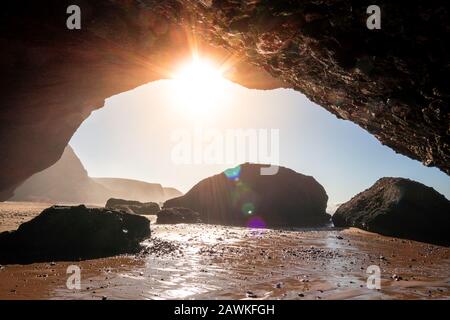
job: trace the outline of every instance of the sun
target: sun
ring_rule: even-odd
[[[226,96],[226,89],[227,81],[223,76],[219,68],[206,59],[194,58],[190,62],[182,66],[174,75],[172,80],[174,85],[173,96],[175,105],[180,109],[195,117],[202,117],[214,114],[224,103]]]

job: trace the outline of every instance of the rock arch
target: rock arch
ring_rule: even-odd
[[[449,102],[450,54],[446,49],[450,38],[449,11],[445,1],[410,1],[407,8],[400,2],[377,0],[382,12],[382,29],[369,31],[366,26],[367,8],[371,3],[363,1],[291,1],[257,0],[248,1],[218,0],[35,0],[2,4],[0,16],[0,58],[2,98],[0,106],[0,200],[7,199],[17,185],[33,174],[48,167],[58,160],[72,135],[93,110],[102,107],[105,99],[143,84],[170,76],[170,71],[177,62],[189,56],[193,47],[221,62],[232,66],[226,75],[232,80],[250,88],[269,89],[285,87],[299,91],[337,116],[355,122],[378,138],[382,143],[403,154],[450,173]],[[82,30],[68,30],[66,26],[66,8],[73,4],[80,6],[82,15]]]

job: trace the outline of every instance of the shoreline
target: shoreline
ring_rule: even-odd
[[[156,225],[152,215],[151,220],[152,237],[142,243],[146,249],[143,254],[132,256],[122,256],[74,262],[38,263],[26,265],[6,265],[0,271],[0,299],[258,299],[450,299],[450,248],[383,236],[356,229],[338,229],[332,228],[300,230],[261,230],[200,224]],[[381,290],[371,290],[366,287],[367,278],[366,267],[376,264],[381,268]],[[79,265],[81,269],[81,290],[69,290],[66,286],[68,265]],[[5,210],[11,212],[11,204],[8,208],[0,207],[0,217],[7,220],[12,214],[5,215]],[[37,209],[31,210],[32,204],[28,204],[28,217],[32,218]],[[24,210],[22,203],[15,211]],[[17,221],[22,221],[24,212]]]

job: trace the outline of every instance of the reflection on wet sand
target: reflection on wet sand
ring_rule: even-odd
[[[144,266],[117,273],[111,278],[109,286],[99,291],[103,295],[111,298],[174,299],[275,299],[327,299],[434,298],[448,298],[450,274],[450,253],[448,249],[419,243],[388,238],[354,230],[339,231],[330,229],[317,231],[254,230],[217,226],[193,225],[161,226],[153,225],[154,237],[174,244],[174,250],[160,255],[157,251],[140,259],[146,261]],[[366,289],[367,276],[366,271],[368,265],[378,264],[382,271],[382,291]],[[63,289],[52,292],[55,298],[93,298],[89,289],[72,294]],[[401,275],[402,280],[396,281],[391,278],[394,274]],[[101,278],[96,287],[105,283]],[[146,243],[151,246],[151,240]]]
[[[152,225],[152,239],[145,241],[146,250],[137,257],[118,257],[70,263],[36,264],[21,266],[5,266],[0,272],[0,298],[102,299],[423,299],[448,299],[450,284],[450,249],[432,245],[380,236],[354,229],[340,230],[331,228],[318,230],[263,230],[207,225]],[[82,269],[81,290],[70,290],[66,288],[66,267],[70,264],[79,264]],[[366,287],[367,276],[366,270],[369,265],[378,265],[381,269],[381,290],[371,290]],[[48,274],[44,278],[37,275]]]

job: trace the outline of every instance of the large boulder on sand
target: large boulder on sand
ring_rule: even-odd
[[[157,213],[157,219],[156,224],[168,224],[189,223],[202,223],[199,213],[187,208],[167,208],[162,210]]]
[[[417,182],[401,178],[381,178],[373,186],[357,195],[349,201],[341,205],[332,217],[335,227],[355,227],[384,235],[446,245],[450,244],[450,201],[433,189]]]
[[[126,200],[120,199],[110,198],[107,202],[105,206],[108,209],[117,210],[121,210],[131,214],[148,215],[154,215],[161,210],[157,203],[151,202],[144,203],[137,201]]]
[[[140,249],[140,242],[150,236],[150,223],[148,219],[137,215],[103,209],[91,209],[83,205],[74,207],[54,206],[44,210],[41,214],[30,221],[22,224],[16,231],[0,233],[0,263],[6,264],[11,263],[27,263],[32,262],[65,260],[69,261],[103,257],[126,253],[137,253]]]
[[[184,196],[169,200],[164,203],[164,208],[184,207],[200,213],[202,221],[206,223],[258,227],[292,227],[321,226],[329,223],[330,217],[326,211],[328,197],[324,189],[313,177],[300,174],[281,166],[275,175],[261,175],[261,169],[264,165],[246,163],[217,175],[204,179],[196,185]]]

